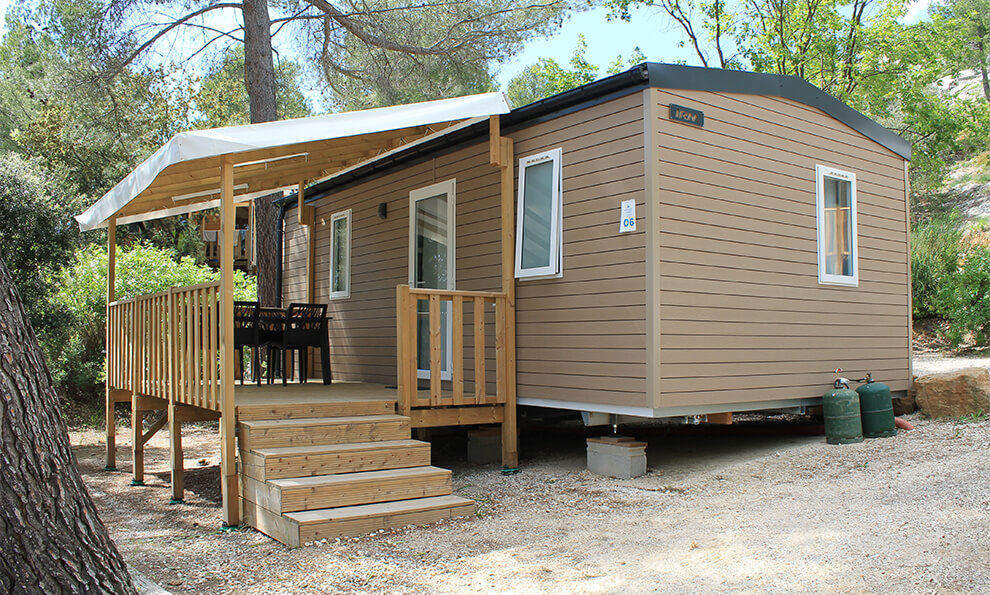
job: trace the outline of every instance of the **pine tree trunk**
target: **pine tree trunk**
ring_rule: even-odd
[[[46,363],[6,266],[0,258],[0,396],[0,502],[0,593],[135,593],[124,562],[100,519],[78,471]]]
[[[277,120],[275,82],[270,27],[270,19],[267,0],[244,0],[242,9],[244,25],[245,69],[245,83],[250,102],[250,116],[252,124]],[[275,258],[275,239],[277,224],[277,210],[272,203],[274,196],[270,195],[255,199],[256,243],[256,253],[259,300],[263,306],[275,306],[280,289],[275,284],[277,262]]]

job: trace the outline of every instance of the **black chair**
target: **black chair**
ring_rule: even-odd
[[[243,386],[244,380],[243,351],[244,347],[251,348],[252,354],[252,374],[254,378],[260,381],[258,362],[258,352],[259,346],[258,323],[260,304],[256,302],[244,301],[234,301],[234,347],[239,367],[239,378]]]
[[[290,350],[299,350],[299,374],[300,382],[307,382],[306,353],[309,346],[320,350],[323,384],[331,384],[331,378],[328,329],[326,312],[327,304],[308,304],[294,303],[289,305],[285,321],[285,329],[281,346],[283,359],[287,358]],[[282,377],[283,385],[287,383],[289,372],[287,363]]]
[[[259,348],[267,348],[267,383],[272,384],[280,358],[272,358],[274,350],[282,348],[286,319],[285,310],[273,308],[259,308],[258,333],[259,337],[258,342]],[[257,384],[261,384],[260,374],[257,378]]]

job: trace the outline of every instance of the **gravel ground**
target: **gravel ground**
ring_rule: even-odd
[[[914,353],[913,358],[913,373],[917,376],[942,372],[948,372],[970,367],[985,367],[990,368],[990,357],[970,356],[958,356],[948,357],[938,353]]]
[[[850,446],[826,446],[818,428],[792,421],[752,421],[729,426],[636,426],[627,432],[649,442],[649,473],[634,480],[615,480],[592,475],[584,467],[584,438],[592,434],[578,426],[528,427],[523,435],[522,474],[504,477],[494,468],[468,465],[463,459],[463,436],[433,436],[435,463],[454,469],[455,491],[479,502],[478,517],[289,549],[250,529],[221,533],[215,428],[191,427],[186,433],[187,504],[168,506],[167,445],[164,433],[152,440],[147,451],[147,487],[129,487],[127,473],[104,473],[99,433],[87,429],[71,433],[79,464],[103,518],[129,564],[174,593],[479,593],[814,592],[990,593],[990,481],[986,458],[990,443],[990,421],[928,421],[915,414],[916,431]],[[120,467],[130,469],[126,445],[120,446]]]

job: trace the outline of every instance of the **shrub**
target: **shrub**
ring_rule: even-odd
[[[92,245],[77,251],[73,262],[59,273],[56,279],[57,290],[52,298],[51,309],[61,311],[65,323],[45,334],[42,338],[54,379],[61,395],[73,401],[90,403],[101,394],[104,376],[106,285],[108,262],[105,247]],[[116,299],[125,299],[178,287],[218,280],[220,273],[204,265],[197,265],[192,257],[179,257],[174,250],[157,248],[147,244],[137,244],[118,250],[117,263]],[[235,270],[235,299],[256,300],[255,278]]]
[[[950,276],[943,289],[941,299],[949,322],[948,339],[957,346],[970,336],[977,346],[987,345],[990,341],[990,247],[975,244],[968,249],[956,274]]]
[[[911,235],[911,253],[913,304],[913,316],[918,319],[947,315],[946,306],[943,301],[946,297],[944,289],[947,284],[951,284],[951,278],[956,274],[960,258],[962,234],[960,217],[955,212],[919,223],[913,227]]]
[[[36,332],[41,333],[59,321],[46,308],[46,303],[54,289],[51,284],[52,278],[69,259],[82,241],[72,215],[80,209],[80,202],[57,176],[45,171],[37,161],[26,159],[16,154],[6,153],[0,159],[0,249]]]

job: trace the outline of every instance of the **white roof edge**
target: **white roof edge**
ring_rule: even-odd
[[[75,217],[82,231],[104,227],[108,219],[151,185],[155,178],[170,165],[194,160],[274,147],[356,136],[424,125],[508,113],[512,107],[504,93],[495,92],[462,97],[304,118],[205,130],[188,131],[177,134],[80,215]],[[182,213],[174,208],[156,212],[160,217]],[[210,207],[190,205],[178,208],[190,212]],[[152,219],[149,213],[125,218],[139,220]]]

